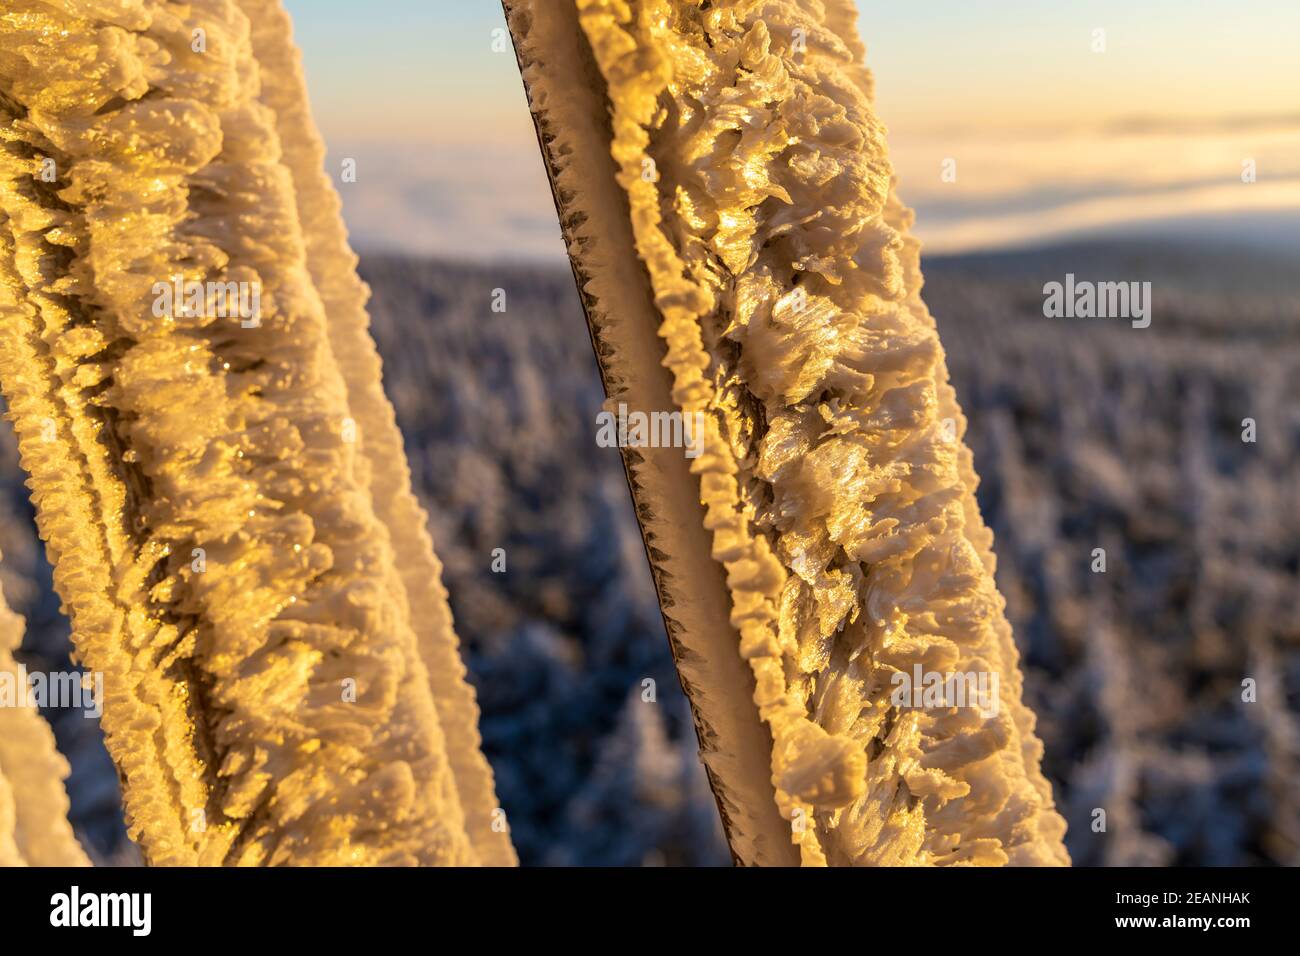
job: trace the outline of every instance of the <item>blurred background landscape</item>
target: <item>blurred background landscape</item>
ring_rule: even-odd
[[[976,458],[981,509],[995,533],[999,583],[1014,627],[1071,855],[1077,865],[1300,865],[1300,233],[1300,66],[1289,44],[1300,29],[1300,7],[1271,1],[1049,5],[1010,0],[985,8],[941,0],[920,11],[862,1],[863,29],[904,197],[917,206],[929,307],[936,317]],[[522,863],[536,865],[723,865],[730,863],[671,659],[618,452],[594,444],[602,391],[512,55],[493,48],[503,21],[493,0],[459,4],[390,0],[360,9],[342,0],[289,0],[331,163],[357,158],[358,182],[338,184],[372,298],[373,326],[419,492],[426,506],[482,713],[482,733]],[[0,577],[11,605],[28,618],[27,667],[59,671],[69,649],[8,428],[0,437]],[[100,860],[130,864],[114,773],[94,724],[76,712],[51,712],[57,739],[72,763],[73,824]],[[1153,320],[1145,330],[1121,320],[1044,318],[1042,286],[1069,273],[1081,280],[1152,282]],[[1106,832],[1092,832],[1093,808],[1106,809]],[[507,570],[492,571],[493,549],[505,548]],[[1106,549],[1106,572],[1093,572],[1094,548]],[[507,311],[492,311],[494,289],[506,290]],[[956,159],[956,181],[941,179],[944,160]],[[1255,421],[1255,442],[1242,441],[1245,418]],[[1105,30],[1105,52],[1092,52],[1096,28]],[[1242,701],[1245,679],[1255,681],[1256,701]],[[1248,158],[1258,181],[1242,182]]]

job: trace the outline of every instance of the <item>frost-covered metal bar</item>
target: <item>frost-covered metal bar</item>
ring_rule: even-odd
[[[122,777],[128,829],[154,864],[465,864],[513,860],[505,832],[483,830],[496,811],[489,771],[476,751],[476,710],[465,683],[421,513],[414,504],[354,275],[318,152],[278,5],[207,0],[181,5],[143,0],[51,3],[15,0],[0,18],[0,377],[79,658],[105,678],[103,728]],[[440,708],[457,739],[447,744]]]
[[[898,200],[850,3],[777,0],[505,0],[507,14],[610,399],[647,410],[672,409],[703,425],[703,453],[689,462],[672,460],[671,450],[624,450],[682,682],[692,700],[702,749],[736,859],[750,864],[1067,864],[1031,714],[1022,703],[1018,656],[993,579],[991,540],[974,501],[976,478],[933,321],[920,298],[919,245],[908,234],[912,214]]]

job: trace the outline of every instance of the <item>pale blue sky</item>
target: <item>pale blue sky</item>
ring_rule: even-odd
[[[1091,229],[1186,211],[1268,210],[1300,201],[1300,62],[1300,3],[1295,0],[934,0],[906,3],[860,0],[860,23],[905,197],[919,207],[918,231],[932,248],[966,248],[1051,237],[1071,223]],[[491,52],[492,31],[505,23],[496,0],[286,0],[302,47],[316,116],[331,147],[331,158],[356,157],[362,178],[344,193],[346,215],[360,245],[389,245],[438,252],[554,258],[562,254],[513,55]],[[1237,188],[1241,161],[1256,158],[1260,180],[1249,193]],[[940,163],[948,157],[958,160],[957,183],[940,182]],[[1101,56],[1090,50],[1094,28],[1105,29],[1107,49]]]

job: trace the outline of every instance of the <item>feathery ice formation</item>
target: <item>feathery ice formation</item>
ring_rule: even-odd
[[[477,706],[464,677],[445,595],[367,330],[366,289],[357,278],[309,111],[288,20],[277,0],[12,0],[0,16],[0,378],[79,659],[105,678],[103,729],[121,776],[129,830],[153,864],[511,864],[515,859],[478,743]]]
[[[992,541],[974,502],[976,479],[933,320],[920,299],[919,245],[908,234],[912,213],[898,201],[850,0],[505,0],[508,18],[611,403],[705,414],[704,453],[690,465],[661,450],[624,451],[682,683],[692,700],[703,755],[736,859],[743,863],[824,865],[1068,864],[1031,713],[1022,703],[1018,656],[993,579]],[[919,668],[926,675],[980,675],[998,694],[992,711],[942,697],[919,707],[895,690]]]

